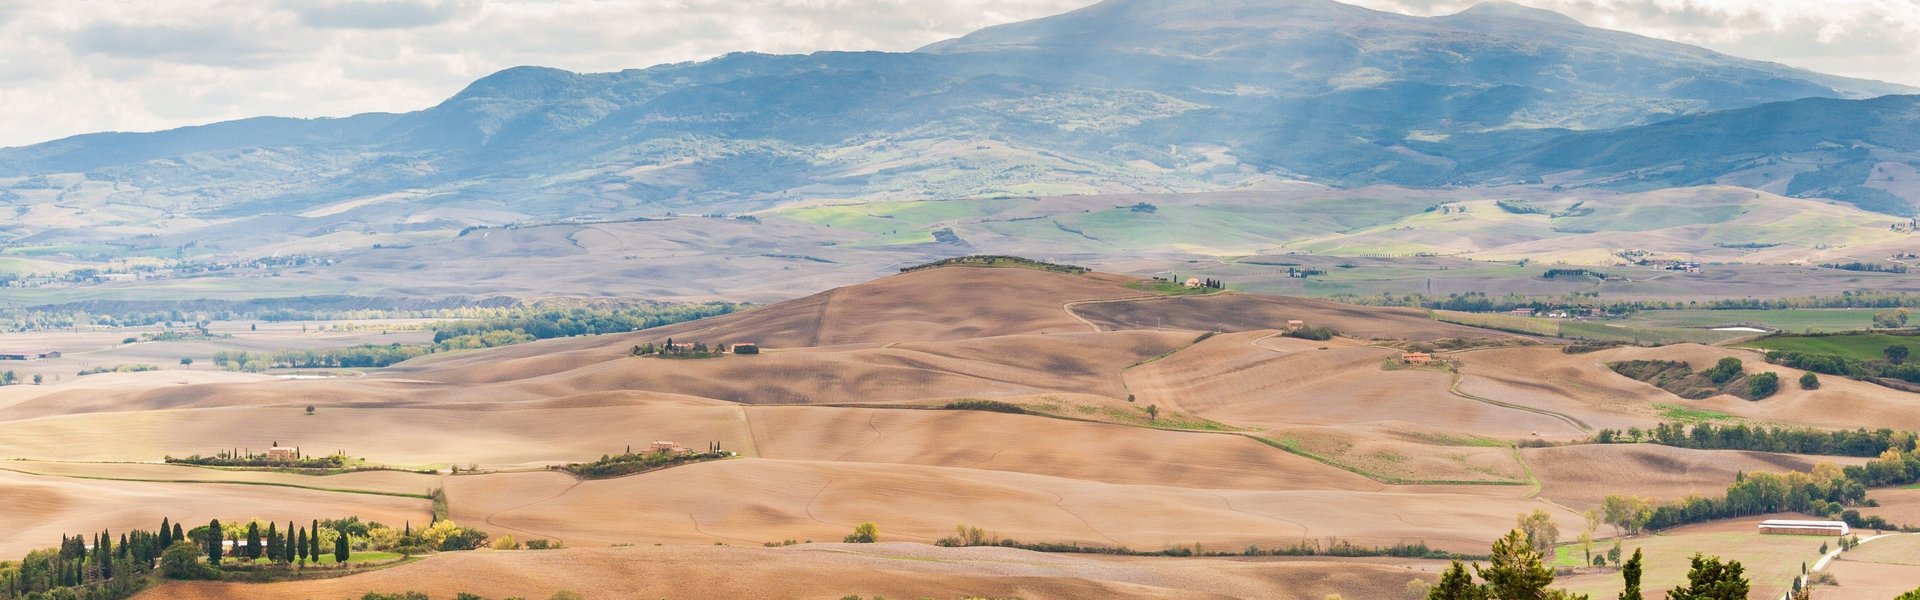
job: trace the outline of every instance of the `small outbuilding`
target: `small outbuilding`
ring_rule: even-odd
[[[1302,320],[1288,320],[1286,323],[1286,329],[1289,331],[1298,331],[1303,329],[1306,327],[1306,323]]]

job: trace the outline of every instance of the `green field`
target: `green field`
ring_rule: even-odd
[[[1875,361],[1884,359],[1883,349],[1893,345],[1920,345],[1920,336],[1899,336],[1882,333],[1862,333],[1849,335],[1811,336],[1796,336],[1790,335],[1769,337],[1739,344],[1743,347],[1813,354],[1830,354],[1863,361]]]
[[[1690,558],[1695,552],[1741,562],[1753,585],[1754,597],[1775,597],[1791,585],[1803,562],[1811,564],[1819,558],[1818,550],[1822,544],[1832,545],[1836,538],[1816,536],[1761,535],[1757,533],[1740,532],[1736,533],[1688,533],[1655,535],[1626,540],[1623,544],[1623,561],[1637,549],[1644,551],[1643,587],[1649,590],[1659,590],[1685,583]],[[1614,598],[1622,591],[1622,580],[1617,571],[1567,577],[1556,582],[1556,586],[1597,598]],[[1560,548],[1558,565],[1575,566],[1584,555],[1578,547],[1564,546]],[[1611,547],[1611,541],[1595,543],[1595,554],[1603,553]]]
[[[1711,410],[1698,409],[1676,404],[1659,404],[1655,407],[1661,410],[1661,420],[1694,423],[1734,420],[1734,416],[1730,414]]]
[[[1746,333],[1672,327],[1640,327],[1587,321],[1525,317],[1493,313],[1476,313],[1436,310],[1432,313],[1434,319],[1451,323],[1526,334],[1573,339],[1659,345],[1678,343],[1716,344],[1750,335]]]
[[[1661,310],[1645,311],[1626,319],[1625,323],[1637,326],[1659,327],[1707,328],[1752,325],[1789,332],[1829,333],[1866,330],[1872,326],[1872,317],[1877,311],[1869,309],[1801,309],[1779,310],[1716,310],[1690,309],[1686,310]]]

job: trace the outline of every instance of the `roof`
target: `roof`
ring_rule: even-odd
[[[1759,526],[1766,527],[1821,527],[1844,528],[1849,526],[1844,522],[1840,521],[1785,520],[1779,519],[1762,521]]]

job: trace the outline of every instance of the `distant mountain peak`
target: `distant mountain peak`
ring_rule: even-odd
[[[1503,0],[1490,0],[1476,5],[1466,10],[1451,16],[1451,18],[1491,18],[1524,20],[1571,25],[1584,25],[1570,16],[1549,10],[1530,7]]]

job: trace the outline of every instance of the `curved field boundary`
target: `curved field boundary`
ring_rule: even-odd
[[[1467,481],[1412,479],[1402,478],[1376,473],[1298,448],[1283,442],[1252,433],[1239,431],[1225,431],[1163,427],[1151,427],[1035,411],[1028,411],[1017,415],[1089,423],[1138,428],[1179,433],[1237,436],[1253,440],[1267,446],[1365,477],[1385,485],[1463,485],[1518,486],[1529,485],[1528,481]],[[755,406],[801,406],[909,410],[947,410],[943,406],[921,405],[836,403],[817,403],[813,404],[764,404]],[[1532,484],[1538,488],[1537,480]]]
[[[302,485],[278,482],[227,480],[188,480],[114,477],[39,473],[25,470],[4,467],[0,467],[0,471],[7,471],[37,477],[50,477],[89,480],[183,484],[250,485],[293,488],[327,492],[359,494],[431,500],[430,495],[395,492]]]
[[[1170,298],[1177,297],[1161,294],[1147,295],[1110,299],[1071,301],[1062,304],[1063,311],[1076,320],[1088,326],[1092,332],[1101,332],[1105,331],[1097,324],[1088,319],[1081,316],[1073,309],[1082,306],[1131,302]]]
[[[1455,396],[1499,407],[1533,413],[1552,417],[1572,425],[1583,432],[1593,432],[1592,427],[1583,421],[1570,415],[1528,406],[1500,401],[1466,393],[1458,389],[1465,376],[1456,370],[1452,373],[1452,380],[1449,386],[1448,391]]]

